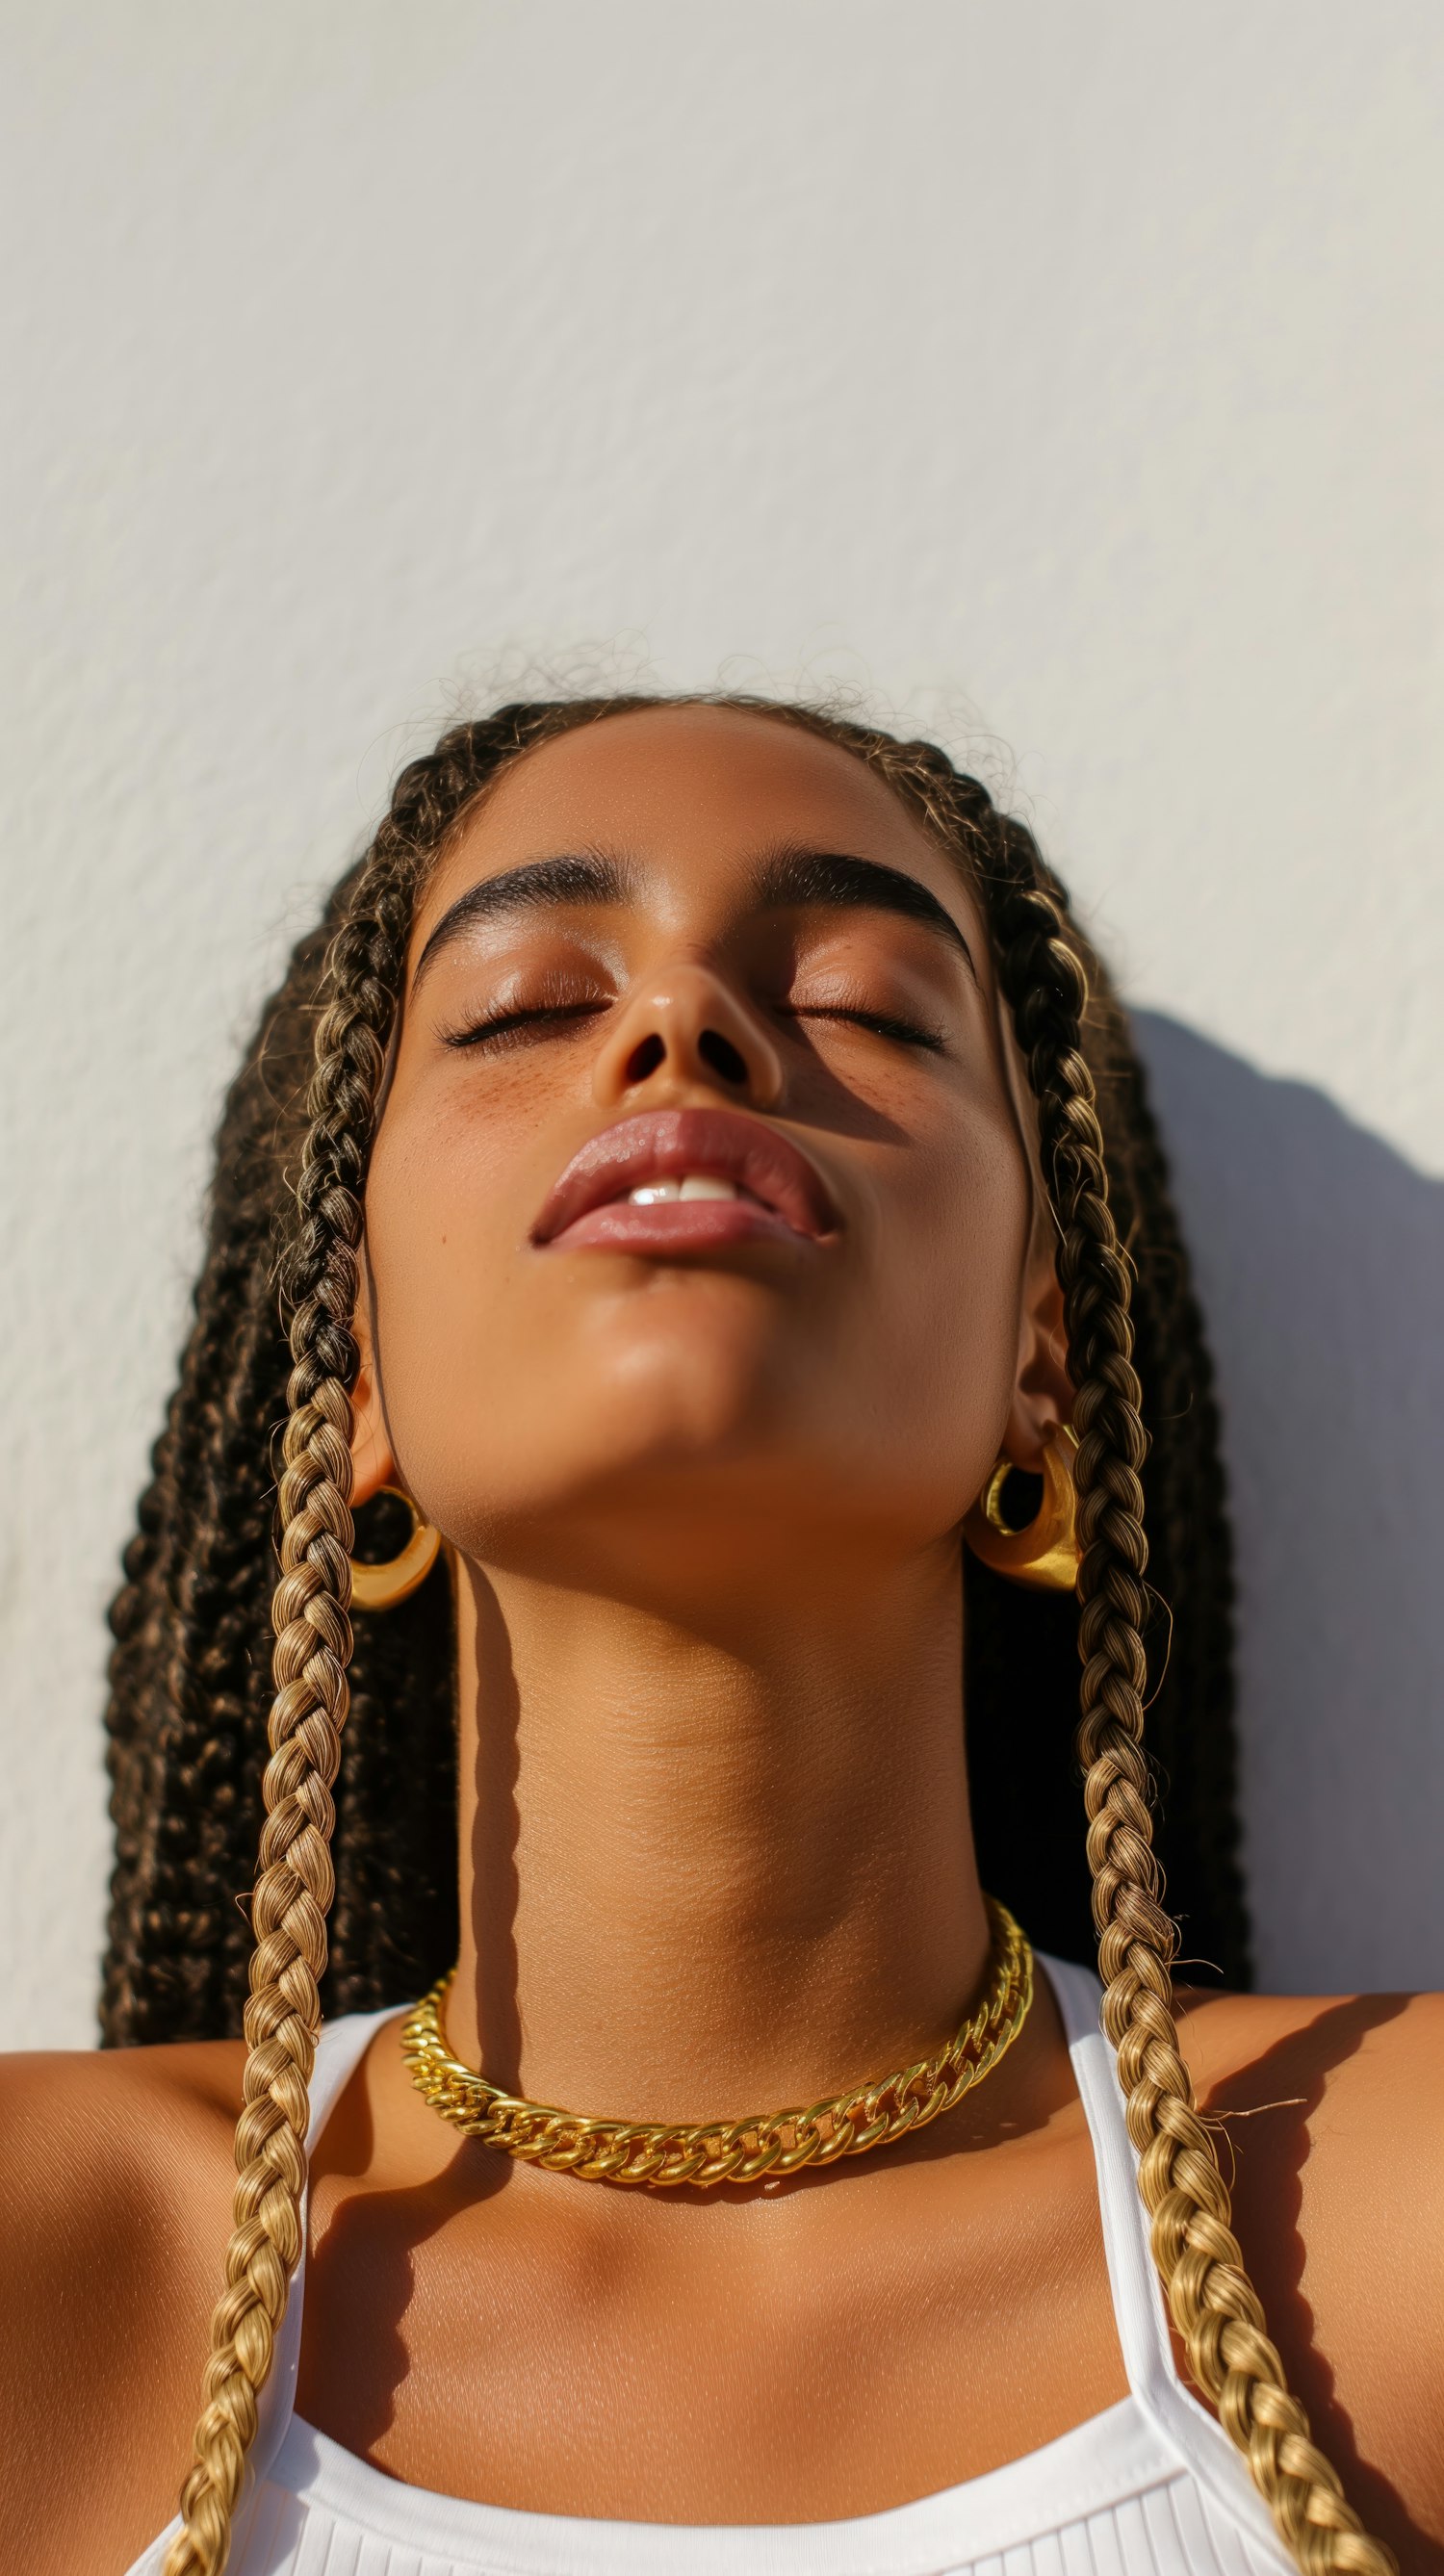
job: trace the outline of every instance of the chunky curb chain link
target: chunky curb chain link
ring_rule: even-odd
[[[654,2188],[746,2183],[863,2153],[927,2124],[949,2110],[996,2066],[1023,2028],[1033,1998],[1033,1955],[1026,1937],[1005,1907],[988,1898],[992,1938],[987,1989],[977,2008],[942,2050],[898,2072],[808,2107],[705,2124],[646,2124],[585,2116],[508,2095],[450,2054],[443,2009],[456,1970],[449,1970],[402,2024],[401,2044],[415,2087],[440,2115],[463,2132],[525,2161],[587,2179]]]

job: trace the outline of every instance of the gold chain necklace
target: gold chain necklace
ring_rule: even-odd
[[[1004,1907],[987,1898],[992,1937],[987,1990],[952,2040],[930,2058],[811,2106],[705,2124],[648,2124],[585,2116],[508,2095],[450,2054],[442,2012],[456,1970],[449,1970],[404,2022],[400,2041],[417,2090],[450,2124],[517,2158],[578,2177],[655,2188],[743,2183],[866,2152],[937,2119],[996,2066],[1023,2028],[1033,1996],[1033,1957],[1027,1938]]]

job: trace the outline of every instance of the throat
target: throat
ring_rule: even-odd
[[[461,1760],[460,1949],[445,2020],[453,2052],[500,2089],[592,2117],[704,2123],[821,2099],[914,2062],[950,2038],[983,1981],[991,1936],[973,1857],[963,1747],[960,1612],[940,1620],[937,1602],[887,1598],[807,1624],[783,1616],[724,1640],[553,1587],[474,1573],[460,1585]]]

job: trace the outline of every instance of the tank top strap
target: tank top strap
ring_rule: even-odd
[[[370,2013],[352,2013],[324,2023],[317,2045],[309,2091],[310,2117],[307,2140],[308,2153],[314,2149],[340,2095],[361,2060],[377,2029],[404,2008],[393,2003]]]
[[[1100,2025],[1101,1985],[1096,1973],[1071,1963],[1044,1957],[1041,1961],[1057,2000],[1094,2149],[1103,2235],[1118,2334],[1130,2388],[1151,2410],[1163,2382],[1179,2386],[1148,2234],[1148,2220],[1137,2187],[1137,2161],[1127,2131],[1125,2106],[1112,2047]]]
[[[270,2374],[259,2398],[257,2435],[251,2462],[257,2480],[265,2474],[290,2426],[294,2410],[299,2367],[305,2284],[309,2184],[301,2210],[302,2253],[291,2285]],[[309,2159],[337,2101],[379,2027],[394,2015],[399,2007],[388,2005],[375,2012],[345,2015],[325,2024],[318,2040],[310,2085],[310,2116],[307,2141]]]
[[[1104,2247],[1121,2353],[1130,2389],[1147,2419],[1237,2522],[1272,2553],[1279,2547],[1271,2520],[1223,2426],[1182,2381],[1175,2358],[1164,2290],[1153,2258],[1148,2217],[1138,2187],[1139,2159],[1128,2133],[1125,2102],[1114,2051],[1101,2025],[1102,1984],[1094,1971],[1037,1953],[1059,2007],[1094,2150]]]

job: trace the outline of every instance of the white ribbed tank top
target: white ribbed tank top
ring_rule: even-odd
[[[310,2426],[294,2412],[304,2289],[303,2256],[262,2400],[253,2476],[237,2517],[229,2576],[1295,2576],[1242,2460],[1218,2424],[1177,2376],[1111,2049],[1099,2027],[1100,1984],[1088,1970],[1040,1957],[1058,2001],[1093,2142],[1108,2270],[1129,2396],[1045,2446],[974,2480],[879,2513],[819,2524],[698,2526],[554,2516],[447,2497],[396,2481]],[[387,2011],[338,2019],[322,2032],[312,2082],[311,2144],[315,2139]],[[130,2569],[129,2576],[160,2576],[175,2522]]]

